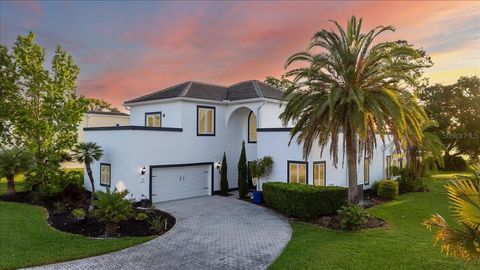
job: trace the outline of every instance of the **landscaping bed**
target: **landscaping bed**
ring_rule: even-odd
[[[61,196],[52,196],[36,198],[35,194],[31,194],[27,192],[18,192],[14,194],[6,194],[0,195],[0,200],[10,202],[25,203],[33,205],[45,207],[48,213],[48,223],[53,227],[62,231],[90,237],[106,237],[106,223],[98,221],[96,218],[88,214],[89,199],[86,199],[80,206],[77,204],[65,203],[63,211],[60,211],[56,206],[59,202],[63,203]],[[118,222],[116,234],[111,236],[119,237],[134,236],[144,236],[159,235],[163,234],[169,230],[174,226],[176,221],[174,217],[168,213],[156,209],[135,207],[133,210],[133,214],[130,219]],[[79,220],[72,215],[72,210],[82,208],[87,214],[84,218]],[[165,222],[156,226],[152,226],[152,220],[161,221],[165,220]],[[136,219],[139,213],[143,213],[146,215],[142,221]],[[85,197],[90,197],[88,192]]]

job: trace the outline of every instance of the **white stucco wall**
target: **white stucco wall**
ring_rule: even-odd
[[[182,101],[174,101],[176,102],[160,103],[156,103],[148,104],[137,106],[130,106],[130,125],[139,126],[145,126],[145,113],[152,112],[162,112],[162,127],[176,127],[180,128],[182,125]]]
[[[268,155],[272,157],[274,161],[274,166],[272,174],[269,178],[270,181],[274,181],[287,182],[287,161],[305,161],[303,157],[303,145],[298,145],[295,137],[289,147],[288,144],[290,137],[289,131],[268,131],[268,132],[258,132],[258,156],[261,157]],[[343,144],[339,145],[338,154],[339,160],[336,169],[330,157],[330,143],[325,146],[323,153],[321,153],[321,147],[317,144],[315,144],[307,160],[308,164],[308,183],[313,184],[313,161],[326,161],[326,185],[348,186],[347,170],[346,168],[347,164],[346,157],[342,168],[343,154]],[[379,144],[374,152],[374,156],[370,162],[369,184],[363,188],[370,188],[373,183],[385,178],[384,156],[383,145],[379,139]],[[358,183],[359,185],[364,183],[364,162],[362,158],[357,167]],[[340,140],[343,138],[340,135]]]

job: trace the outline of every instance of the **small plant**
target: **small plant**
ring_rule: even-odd
[[[384,180],[379,183],[378,190],[378,196],[381,198],[391,200],[395,199],[396,195],[398,195],[398,191],[399,185],[397,181],[391,180]]]
[[[65,212],[66,211],[66,207],[64,203],[59,201],[54,203],[54,207],[53,214],[60,214]]]
[[[107,236],[116,234],[117,230],[117,224],[121,221],[127,220],[134,215],[131,201],[124,199],[128,192],[127,190],[122,191],[118,191],[115,189],[112,193],[108,187],[106,192],[95,192],[95,199],[93,203],[94,209],[92,215],[100,221],[106,223],[106,232]]]
[[[270,156],[264,156],[264,157],[257,160],[252,161],[251,164],[251,169],[252,177],[257,179],[257,185],[259,185],[259,181],[261,178],[265,178],[269,176],[272,172],[273,166],[273,158]]]
[[[167,228],[167,219],[165,219],[160,216],[156,216],[149,219],[148,222],[150,224],[150,228],[154,233],[159,234],[166,230]]]
[[[146,220],[150,217],[145,213],[141,212],[137,214],[135,219],[138,220]]]
[[[77,219],[78,220],[83,220],[85,218],[86,214],[85,215],[85,210],[81,208],[77,208],[72,211],[72,213],[73,217]]]
[[[338,211],[342,219],[341,222],[341,227],[346,230],[353,231],[361,229],[367,222],[370,216],[368,212],[363,208],[359,205],[349,204],[341,207]]]

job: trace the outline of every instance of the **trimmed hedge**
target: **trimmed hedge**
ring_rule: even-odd
[[[294,184],[279,182],[267,182],[269,183],[264,183],[262,187],[265,204],[270,207],[283,213],[288,216],[307,220],[324,215],[337,214],[337,212],[347,201],[347,188],[332,186],[321,187],[317,186],[301,184]]]
[[[385,199],[394,199],[398,193],[399,185],[398,181],[390,180],[384,180],[379,183],[378,190],[378,196]]]

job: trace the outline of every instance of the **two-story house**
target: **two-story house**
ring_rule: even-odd
[[[127,101],[123,104],[130,110],[130,122],[128,126],[85,128],[85,140],[95,142],[102,147],[104,154],[100,162],[94,163],[92,168],[98,189],[102,191],[102,186],[126,188],[134,199],[150,198],[154,202],[158,202],[213,194],[220,189],[220,175],[217,169],[225,152],[227,156],[229,187],[237,188],[237,165],[240,154],[242,141],[245,141],[247,160],[254,160],[268,155],[274,159],[274,167],[269,180],[316,185],[326,185],[347,186],[347,168],[340,163],[336,169],[332,163],[328,151],[320,152],[320,146],[316,145],[306,160],[302,156],[302,146],[293,142],[289,147],[290,128],[283,126],[279,116],[282,111],[282,91],[259,81],[253,80],[225,86],[189,81]],[[386,163],[394,149],[380,145],[375,151],[373,159],[360,161],[358,166],[359,188],[370,188],[373,183],[386,177],[390,166]],[[87,177],[85,187],[89,187]]]

